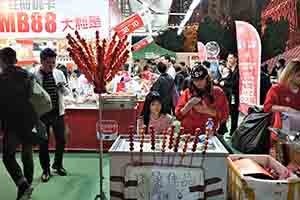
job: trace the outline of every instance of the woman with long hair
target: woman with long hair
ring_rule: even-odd
[[[193,132],[198,128],[200,128],[202,133],[206,132],[205,131],[205,125],[209,118],[212,118],[215,124],[214,129],[218,129],[221,123],[226,122],[228,118],[229,114],[229,107],[227,99],[224,93],[221,88],[213,86],[212,80],[206,67],[200,64],[199,65],[194,66],[191,73],[191,83],[188,89],[183,92],[176,107],[176,115],[177,119],[181,121],[181,125],[188,131]]]
[[[161,97],[159,93],[155,91],[151,91],[146,97],[144,104],[143,110],[139,119],[138,120],[138,130],[141,128],[145,127],[146,129],[146,133],[148,133],[151,126],[154,128],[156,134],[161,134],[164,129],[169,128],[172,124],[172,117],[163,111],[162,106],[163,108]]]
[[[300,60],[292,60],[286,67],[280,75],[278,84],[273,85],[268,92],[264,104],[264,112],[273,112],[273,123],[272,121],[273,128],[282,128],[281,113],[286,112],[288,113],[300,111]],[[279,153],[281,153],[282,149],[279,149],[277,143],[277,138],[275,134],[272,134],[272,148],[271,155],[274,157],[278,157]],[[284,158],[279,158],[283,161],[287,160]]]

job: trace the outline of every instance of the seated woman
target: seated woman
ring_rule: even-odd
[[[172,117],[166,113],[162,113],[162,102],[161,97],[159,93],[155,91],[151,91],[146,97],[142,113],[139,119],[138,120],[138,130],[139,130],[145,126],[146,128],[146,133],[150,133],[149,132],[151,125],[154,129],[156,134],[160,134],[165,129],[169,128],[172,124]]]
[[[264,112],[273,112],[273,128],[282,128],[282,124],[281,117],[280,113],[285,112],[293,112],[300,111],[300,61],[296,60],[290,62],[281,74],[279,80],[278,84],[273,85],[268,92],[264,104]],[[279,149],[275,146],[277,139],[276,135],[272,134],[273,143],[271,155],[279,159],[276,151],[282,151],[285,149]],[[283,161],[282,158],[279,160]]]
[[[200,128],[202,133],[205,133],[205,125],[209,118],[212,118],[214,122],[214,129],[217,130],[222,123],[226,122],[229,116],[229,107],[227,99],[224,93],[221,88],[213,86],[212,81],[207,69],[203,65],[199,64],[192,68],[191,77],[191,83],[188,89],[183,92],[180,98],[176,108],[176,115],[178,120],[181,121],[181,126],[191,133],[195,133],[195,129]]]

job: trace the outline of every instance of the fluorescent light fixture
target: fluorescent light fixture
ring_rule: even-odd
[[[190,6],[184,18],[180,24],[180,25],[178,29],[177,34],[180,35],[182,33],[183,29],[188,21],[189,21],[194,11],[199,4],[202,0],[193,0],[193,1]]]

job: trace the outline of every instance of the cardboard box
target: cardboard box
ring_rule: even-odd
[[[276,199],[281,200],[300,200],[300,179],[296,176],[292,174],[291,177],[286,180],[268,180],[258,179],[247,177],[242,175],[232,161],[243,158],[249,158],[255,161],[259,164],[263,166],[270,166],[274,169],[279,173],[283,173],[288,169],[281,164],[269,155],[232,155],[227,158],[229,167],[228,182],[228,196],[233,200],[272,200]]]

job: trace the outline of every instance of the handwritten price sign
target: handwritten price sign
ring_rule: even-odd
[[[144,26],[144,24],[143,20],[141,16],[137,14],[134,14],[126,19],[121,23],[112,29],[117,33],[117,34],[119,38],[123,38],[136,30]]]

